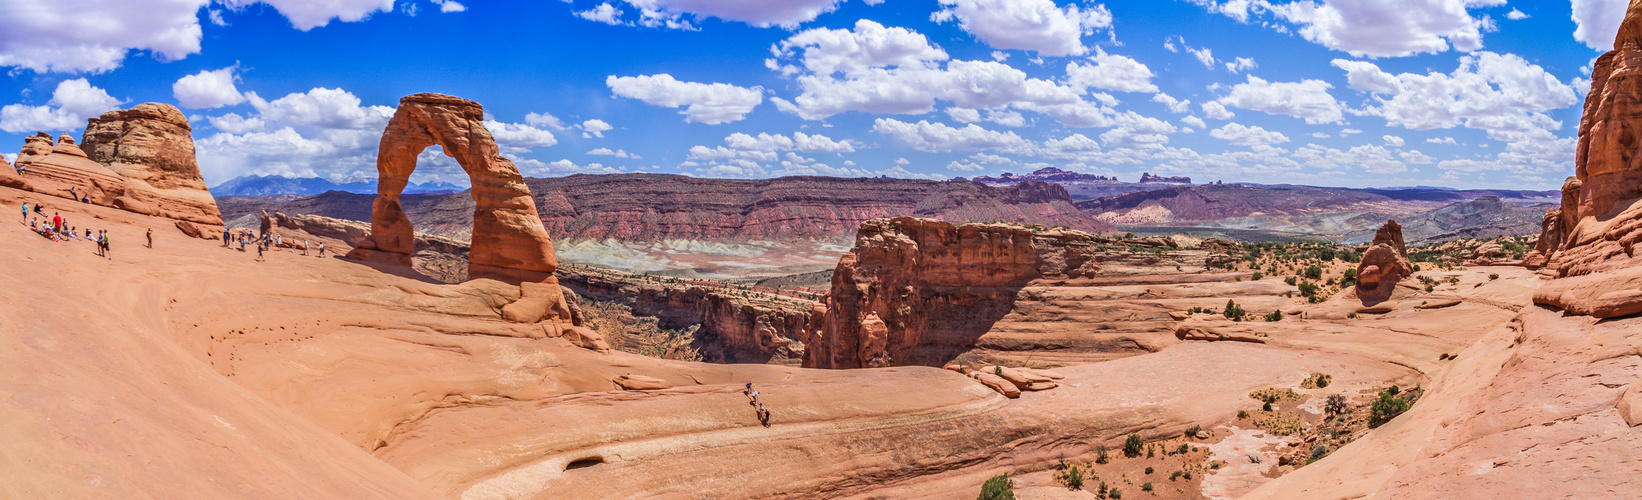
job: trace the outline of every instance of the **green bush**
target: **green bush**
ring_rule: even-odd
[[[1116,500],[1117,499],[1121,499],[1122,495],[1121,491],[1114,488],[1107,491],[1107,498]]]
[[[1294,276],[1284,277],[1284,282],[1288,285],[1293,286],[1297,286],[1297,278]]]
[[[1319,287],[1315,284],[1310,282],[1300,282],[1298,286],[1301,293],[1308,298],[1316,296],[1317,292],[1319,291]]]
[[[1262,410],[1268,412],[1273,411],[1271,402],[1268,401],[1263,403]]]
[[[1333,394],[1326,397],[1325,414],[1331,416],[1341,415],[1346,413],[1350,408],[1349,403],[1345,396],[1340,394]]]
[[[1074,465],[1065,470],[1061,478],[1061,483],[1070,490],[1080,490],[1084,481],[1083,470]]]
[[[1152,474],[1154,471],[1153,467],[1148,466],[1145,470],[1145,474]]]
[[[1142,450],[1144,443],[1138,434],[1130,434],[1127,437],[1123,446],[1123,450],[1126,456],[1133,457],[1138,456]]]
[[[1377,427],[1387,422],[1411,408],[1411,403],[1405,399],[1397,396],[1398,392],[1398,386],[1392,386],[1386,390],[1379,393],[1379,398],[1371,405],[1370,427]]]
[[[1228,299],[1227,305],[1222,313],[1224,317],[1237,321],[1241,321],[1243,317],[1247,314],[1245,310],[1238,305],[1233,300]]]
[[[1263,273],[1259,271],[1255,271],[1252,275],[1251,279],[1256,281],[1260,280],[1264,277]]]
[[[1008,474],[1002,474],[988,479],[983,485],[977,500],[1015,500],[1015,496],[1013,492],[1014,483]]]
[[[1246,410],[1239,410],[1237,416],[1238,419],[1244,419],[1248,418],[1249,414]]]
[[[1314,265],[1305,269],[1303,274],[1307,279],[1318,280],[1322,279],[1323,270],[1319,267]]]
[[[1283,317],[1283,313],[1279,310],[1277,310],[1264,316],[1264,320],[1267,322],[1276,322],[1281,321]]]
[[[1153,484],[1150,482],[1145,482],[1141,487],[1142,491],[1150,492],[1154,490]]]
[[[1110,460],[1107,447],[1103,445],[1099,445],[1097,448],[1097,456],[1096,463],[1105,464],[1109,462]]]
[[[1170,478],[1171,482],[1176,480],[1182,476],[1182,471],[1176,471],[1171,474]]]

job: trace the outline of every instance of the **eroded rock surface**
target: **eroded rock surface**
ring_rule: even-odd
[[[144,103],[127,110],[110,111],[88,121],[81,147],[91,160],[106,166],[125,179],[128,195],[142,202],[157,215],[209,225],[221,225],[222,221],[217,206],[202,177],[196,160],[190,125],[186,118],[177,108],[167,104]]]
[[[49,134],[42,132],[25,138],[25,145],[17,158],[15,167],[22,170],[20,174],[34,192],[65,198],[87,197],[91,203],[104,206],[142,208],[130,198],[124,198],[127,194],[127,183],[118,173],[90,159],[71,137],[64,135],[53,142]],[[141,213],[151,212],[143,210],[132,210]]]

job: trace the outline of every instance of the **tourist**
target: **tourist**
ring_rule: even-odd
[[[148,248],[153,248],[152,238],[153,234],[152,229],[148,228],[146,232],[147,244]]]
[[[35,206],[34,205],[34,210],[35,214],[44,217],[43,210],[43,203],[37,202]]]
[[[224,243],[223,247],[228,247],[231,245],[230,236],[230,231],[225,227],[222,238]]]
[[[23,220],[26,223],[28,220],[29,205],[25,202],[22,206],[22,210]]]
[[[73,186],[70,190],[71,194],[71,199],[75,199],[76,200],[80,198],[80,197],[77,190],[77,186]]]
[[[52,220],[52,228],[60,228],[62,224],[62,219],[58,213],[54,212]]]
[[[318,243],[318,249],[317,256],[322,258],[325,251],[325,246],[323,242]]]
[[[309,255],[308,250],[310,244],[308,240],[304,239],[303,241],[302,239],[303,249],[303,255],[305,256]]]
[[[264,250],[264,245],[260,243],[256,246],[257,250],[257,256],[256,261],[265,261],[263,254]]]
[[[92,229],[88,227],[86,231],[85,232],[85,240],[89,241],[92,240],[93,235],[92,234]]]

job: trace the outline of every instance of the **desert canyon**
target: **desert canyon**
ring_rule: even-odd
[[[1642,494],[1642,210],[1642,0],[1630,3],[1612,50],[1595,60],[1580,122],[1575,171],[1559,192],[1336,189],[1204,183],[1148,174],[1138,184],[1060,170],[949,181],[819,177],[731,180],[638,173],[529,178],[504,154],[479,102],[431,92],[403,96],[379,138],[374,194],[213,195],[202,175],[188,116],[169,104],[143,103],[90,118],[81,137],[32,134],[0,174],[0,206],[44,208],[0,225],[0,367],[0,498],[435,498],[472,500],[594,498],[969,498],[1006,476],[1016,498],[1631,498]],[[420,154],[433,145],[462,167],[472,188],[454,193],[407,192]],[[53,234],[36,222],[57,214],[85,236]],[[111,234],[108,253],[87,242],[91,228]],[[745,389],[772,413],[763,425]]]

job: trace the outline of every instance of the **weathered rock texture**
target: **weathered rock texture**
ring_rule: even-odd
[[[377,197],[373,205],[371,239],[357,246],[374,252],[354,252],[357,257],[381,256],[407,263],[414,250],[414,230],[398,199],[417,164],[416,156],[430,145],[440,145],[446,155],[455,159],[471,177],[471,196],[474,202],[469,275],[538,280],[549,277],[557,267],[552,244],[543,226],[530,192],[516,166],[501,155],[492,135],[483,127],[483,108],[474,101],[438,94],[414,94],[404,97],[381,138],[378,160],[379,184]]]
[[[804,355],[804,343],[819,327],[822,316],[817,303],[790,297],[775,298],[764,294],[743,294],[734,289],[704,286],[685,282],[672,282],[621,273],[576,267],[561,267],[557,274],[561,284],[582,296],[596,300],[617,302],[632,308],[635,315],[657,317],[662,328],[677,329],[699,324],[694,344],[707,361],[727,363],[761,363],[798,364]]]
[[[1400,226],[1394,221],[1388,220],[1377,232],[1371,245],[1363,254],[1357,270],[1357,294],[1365,303],[1382,301],[1388,298],[1398,282],[1413,273],[1412,266],[1407,256]]]
[[[30,190],[31,188],[30,184],[19,175],[11,164],[7,162],[4,155],[0,155],[0,187],[6,187],[15,189]]]
[[[199,171],[189,123],[178,109],[167,104],[145,103],[128,110],[110,111],[88,121],[81,147],[90,159],[106,166],[125,179],[128,194],[153,210],[154,215],[212,225],[222,225],[220,213]]]
[[[1090,275],[1099,269],[1093,255],[1096,246],[1093,236],[1079,231],[1036,231],[1018,226],[998,224],[968,224],[957,226],[940,220],[901,217],[863,222],[853,249],[842,257],[835,272],[822,332],[808,344],[804,367],[847,368],[910,365],[940,366],[971,347],[994,323],[1012,311],[1017,292],[1032,280],[1047,276],[1077,278]]]
[[[53,143],[49,134],[41,132],[25,139],[25,145],[17,158],[16,167],[22,169],[21,175],[35,192],[66,198],[75,197],[71,192],[86,196],[91,203],[122,208],[133,207],[141,208],[130,198],[123,198],[127,193],[127,182],[114,171],[94,161],[65,134]],[[144,210],[132,210],[141,213],[150,213]]]

